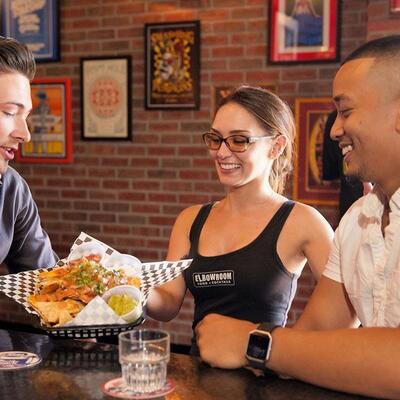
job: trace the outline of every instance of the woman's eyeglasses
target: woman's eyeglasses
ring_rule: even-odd
[[[211,150],[219,150],[223,142],[226,144],[230,151],[235,152],[245,152],[248,148],[250,144],[259,140],[266,138],[272,139],[276,136],[255,136],[233,135],[229,136],[225,138],[211,132],[207,132],[202,135],[203,140],[207,147]]]

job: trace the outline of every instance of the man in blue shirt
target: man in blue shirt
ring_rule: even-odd
[[[53,251],[48,236],[41,226],[38,210],[27,184],[23,178],[13,169],[8,166],[9,162],[14,159],[19,146],[30,140],[30,133],[28,129],[26,119],[32,108],[30,85],[35,73],[35,62],[32,54],[26,46],[13,39],[0,37],[0,264],[5,263],[12,274],[23,270],[53,266],[57,260],[57,256]]]

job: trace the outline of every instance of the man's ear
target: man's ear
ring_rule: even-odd
[[[395,128],[397,133],[400,134],[400,103],[399,101],[397,108],[396,113]]]
[[[275,140],[270,152],[270,157],[275,159],[279,157],[281,155],[285,148],[287,144],[287,137],[283,135],[279,135]]]

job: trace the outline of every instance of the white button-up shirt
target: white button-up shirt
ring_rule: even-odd
[[[384,206],[376,189],[356,202],[343,217],[335,233],[334,244],[325,270],[323,275],[338,282],[343,283],[359,319],[363,326],[390,327],[400,327],[400,187],[390,199],[389,223],[385,229],[385,237],[382,233],[381,224]]]

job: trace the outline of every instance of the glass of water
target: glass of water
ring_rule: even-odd
[[[130,331],[119,333],[119,360],[122,370],[122,376],[125,386],[131,390],[138,393],[150,393],[162,389],[166,383],[167,370],[167,366],[170,356],[170,338],[168,332],[162,330],[146,329],[138,329]]]

